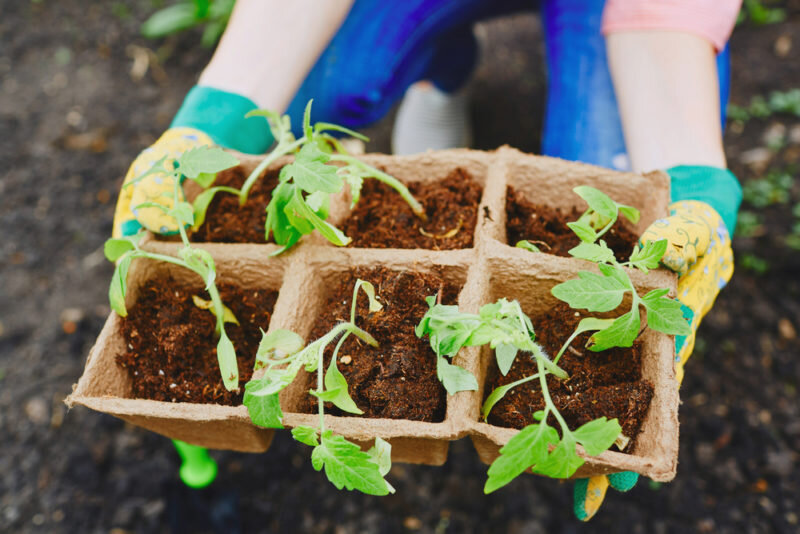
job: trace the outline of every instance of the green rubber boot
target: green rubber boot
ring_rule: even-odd
[[[207,449],[177,440],[172,440],[181,458],[182,462],[179,472],[181,480],[189,487],[195,489],[203,488],[211,484],[216,477],[218,468],[216,462],[208,453]]]

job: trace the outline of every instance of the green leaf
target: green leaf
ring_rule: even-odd
[[[611,220],[617,219],[617,204],[605,194],[597,189],[587,186],[578,186],[572,190],[586,201],[591,209],[605,218]]]
[[[191,204],[187,202],[178,202],[175,206],[168,210],[167,214],[175,219],[180,224],[191,226],[194,225],[194,210]]]
[[[374,446],[367,451],[368,454],[373,462],[378,465],[380,474],[385,477],[389,472],[391,468],[391,444],[379,437],[376,436]]]
[[[109,261],[114,262],[128,252],[135,249],[134,243],[129,238],[111,238],[106,241],[104,245],[104,255]]]
[[[300,426],[292,429],[291,432],[294,439],[301,443],[314,447],[319,445],[318,436],[318,432],[316,428],[304,426]]]
[[[192,299],[195,306],[201,309],[208,310],[216,317],[216,310],[212,301],[203,299],[196,295],[192,295]],[[230,308],[229,308],[223,304],[223,323],[230,323],[238,325],[240,324]]]
[[[220,337],[217,347],[217,356],[221,374],[225,388],[229,391],[234,390],[238,388],[238,365],[233,344],[227,336],[224,330],[221,330]]]
[[[516,384],[512,382],[508,384],[500,386],[494,389],[486,399],[481,409],[482,417],[486,420],[495,404],[500,401],[510,390],[514,388]]]
[[[325,164],[329,159],[328,155],[321,151],[313,144],[305,144],[297,155],[295,161],[283,167],[281,174],[285,175],[286,179],[293,179],[297,186],[309,193],[320,191],[328,193],[338,193],[343,185],[343,178],[338,175],[336,166]]]
[[[648,240],[642,247],[636,247],[630,257],[630,264],[646,273],[651,269],[657,269],[659,264],[665,253],[669,242],[665,238],[657,241]]]
[[[515,346],[508,344],[499,344],[495,350],[496,359],[499,369],[503,376],[507,375],[516,357],[518,350]]]
[[[317,122],[314,126],[315,132],[320,133],[326,131],[336,131],[347,135],[365,142],[369,142],[369,137],[366,136],[348,128],[338,125],[332,123],[322,122]]]
[[[192,27],[197,24],[200,20],[196,17],[195,6],[187,2],[169,6],[158,11],[152,15],[142,24],[141,29],[142,34],[146,37],[152,39],[160,38],[180,31]]]
[[[302,198],[299,190],[295,190],[293,198],[290,200],[285,209],[288,219],[294,227],[299,229],[303,233],[311,233],[306,231],[303,223],[309,224],[319,231],[322,236],[335,245],[340,246],[346,246],[351,240],[338,229],[326,221],[322,219],[308,206]]]
[[[216,272],[214,260],[210,253],[204,250],[189,247],[185,247],[179,250],[179,255],[186,264],[188,268],[197,273],[205,281],[207,290],[212,285],[216,277]]]
[[[199,229],[205,221],[207,210],[212,200],[218,192],[227,192],[233,194],[238,195],[239,191],[235,188],[223,186],[218,186],[207,189],[200,193],[194,200],[192,207],[194,219],[193,230]]]
[[[590,339],[588,345],[589,350],[597,352],[614,347],[630,347],[638,335],[640,327],[640,318],[638,309],[635,309],[615,319],[613,323],[608,327],[594,334]]]
[[[521,240],[516,243],[515,248],[521,248],[535,253],[539,253],[542,251],[535,245],[527,240]]]
[[[359,279],[358,278],[354,291],[356,295],[359,288],[367,295],[369,302],[369,312],[376,312],[382,310],[383,306],[377,299],[375,293],[375,289],[372,283]]]
[[[178,171],[188,178],[193,179],[202,174],[216,173],[239,164],[238,159],[221,148],[203,146],[191,149],[183,153],[178,159]]]
[[[597,234],[595,230],[587,223],[583,221],[576,221],[574,222],[568,222],[567,225],[583,242],[589,243],[593,243],[597,238]]]
[[[595,312],[602,312],[614,310],[620,305],[626,292],[630,290],[630,286],[623,284],[617,277],[605,276],[586,271],[578,271],[579,278],[570,280],[557,285],[551,289],[552,295],[568,304],[573,308],[580,308]]]
[[[580,466],[585,462],[577,453],[576,448],[576,444],[572,434],[566,433],[562,438],[554,450],[552,450],[545,461],[536,465],[532,469],[533,472],[548,476],[552,478],[558,478],[565,479],[571,477]]]
[[[333,435],[331,431],[325,431],[322,436],[321,443],[314,448],[311,459],[313,467],[318,471],[324,468],[325,473],[332,484],[338,489],[358,490],[364,493],[372,495],[385,495],[389,493],[389,487],[381,475],[379,467],[366,452],[362,451],[357,445],[348,441],[343,436]]]
[[[191,179],[204,189],[208,188],[212,185],[216,178],[216,173],[200,173],[195,177]]]
[[[324,378],[325,389],[329,391],[334,391],[337,393],[331,398],[323,399],[331,402],[340,409],[346,412],[360,415],[364,413],[361,409],[359,409],[349,394],[347,381],[344,376],[338,369],[336,365],[336,360],[332,358]]]
[[[307,103],[304,111],[303,122],[303,131],[304,135],[308,141],[311,141],[313,137],[313,131],[310,124],[310,118],[311,110],[313,99],[310,99]]]
[[[282,422],[283,414],[280,406],[279,395],[275,393],[265,395],[258,393],[271,385],[271,382],[265,378],[254,380],[250,380],[246,385],[243,403],[247,408],[251,421],[257,426],[269,428],[283,428]]]
[[[133,256],[129,254],[125,254],[116,266],[113,274],[109,289],[109,300],[111,308],[122,317],[127,317],[127,311],[125,303],[125,299],[127,284],[127,275]]]
[[[600,418],[586,423],[573,432],[574,439],[582,445],[588,455],[592,456],[596,456],[609,449],[621,432],[621,427],[616,419],[609,420],[605,417]]]
[[[483,491],[488,494],[505,485],[529,468],[547,460],[549,445],[558,443],[558,435],[555,429],[544,423],[528,425],[509,440],[500,450],[500,454],[490,467],[488,471],[488,477]]]
[[[691,327],[684,317],[682,311],[680,302],[663,296],[669,291],[665,289],[651,291],[640,300],[647,310],[647,325],[652,329],[670,335],[687,335],[691,334]]]
[[[267,218],[265,226],[265,238],[268,239],[271,232],[275,242],[279,245],[284,245],[288,248],[292,245],[296,243],[303,234],[297,229],[293,225],[286,212],[287,205],[294,196],[296,185],[289,183],[281,183],[273,190],[271,199],[267,207]]]
[[[301,350],[305,344],[304,339],[297,334],[289,330],[283,329],[277,329],[263,335],[256,353],[256,360],[265,363],[267,358],[275,354],[280,357],[293,354]]]
[[[478,384],[474,375],[461,367],[450,363],[442,356],[437,356],[437,375],[450,396],[462,391],[478,391]]]
[[[639,210],[633,207],[621,204],[616,204],[620,212],[624,216],[633,224],[637,224],[640,219],[640,214]]]
[[[577,258],[599,263],[603,262],[610,263],[616,262],[615,261],[614,253],[602,239],[597,243],[592,243],[582,242],[570,250],[569,254]]]

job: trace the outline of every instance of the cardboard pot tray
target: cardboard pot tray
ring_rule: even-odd
[[[462,311],[476,313],[481,305],[501,298],[518,299],[536,328],[536,319],[558,302],[549,292],[554,285],[575,277],[578,270],[594,268],[586,261],[517,249],[506,242],[506,192],[509,185],[533,202],[564,210],[587,207],[571,189],[582,184],[598,188],[619,202],[640,208],[642,218],[633,230],[640,232],[655,219],[668,215],[669,177],[661,171],[642,175],[530,155],[505,147],[493,152],[454,150],[407,156],[364,155],[362,159],[407,183],[440,180],[459,168],[483,188],[472,248],[456,250],[338,248],[313,233],[288,253],[270,258],[276,244],[197,244],[215,257],[220,282],[231,282],[243,288],[279,290],[269,329],[290,329],[307,339],[317,317],[322,313],[332,283],[355,268],[382,266],[392,270],[434,274],[461,287],[457,302]],[[120,318],[112,311],[88,358],[85,370],[67,403],[83,405],[169,437],[210,448],[254,452],[266,451],[275,431],[252,426],[245,407],[132,399],[130,376],[114,359],[125,350]],[[447,396],[444,420],[433,422],[326,415],[326,428],[366,446],[378,435],[392,443],[392,461],[438,465],[445,462],[450,441],[470,436],[482,461],[491,462],[516,430],[491,425],[479,419],[487,375],[495,357],[490,349],[464,348],[453,361],[478,377],[479,390]],[[641,337],[642,376],[652,384],[655,392],[632,451],[624,453],[610,451],[588,458],[575,477],[630,470],[663,482],[675,476],[678,448],[678,386],[673,369],[674,343],[670,337],[647,329]],[[192,273],[170,265],[141,259],[134,262],[129,273],[128,306],[135,306],[137,290],[144,282],[170,273],[176,280],[201,285]],[[280,394],[285,426],[316,425],[319,416],[298,412],[307,390],[307,374],[302,370],[293,383]],[[668,286],[674,295],[676,276],[660,268],[646,276],[631,271],[632,282],[642,291]],[[330,221],[338,225],[347,217],[351,206],[346,192],[332,201]],[[179,245],[146,236],[142,248],[174,255]],[[239,155],[246,173],[255,168],[260,158]]]

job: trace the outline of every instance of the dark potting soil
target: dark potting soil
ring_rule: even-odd
[[[544,252],[570,258],[569,251],[581,242],[566,223],[576,221],[582,213],[575,207],[568,214],[549,206],[531,203],[520,193],[509,187],[507,191],[506,211],[507,217],[506,227],[509,244],[513,246],[520,240],[530,240]],[[638,237],[621,217],[602,238],[614,252],[618,261],[626,261],[638,241]]]
[[[208,300],[208,294],[203,290],[178,284],[171,278],[147,282],[140,290],[139,297],[121,325],[129,350],[116,358],[118,364],[127,369],[133,380],[133,397],[164,401],[240,405],[244,394],[226,391],[220,375],[216,352],[215,318],[211,312],[194,306],[192,295]],[[236,348],[241,392],[252,374],[255,356],[261,337],[260,329],[267,330],[277,296],[277,291],[261,290],[244,290],[231,285],[221,284],[218,288],[223,301],[231,310],[242,326],[226,323],[226,332]]]
[[[569,374],[569,379],[562,381],[548,374],[547,383],[551,397],[570,428],[574,429],[601,416],[618,419],[624,435],[633,439],[626,449],[630,449],[645,417],[653,395],[653,385],[642,377],[640,347],[637,341],[632,348],[617,348],[599,352],[592,352],[584,348],[591,332],[577,337],[570,346],[576,351],[567,350],[557,364]],[[489,418],[490,424],[520,429],[534,422],[533,413],[545,407],[538,379],[512,389],[493,408]],[[571,335],[580,319],[566,304],[559,304],[541,318],[533,321],[538,341],[549,356],[555,357],[564,341]],[[495,388],[534,374],[537,370],[535,362],[529,357],[519,354],[507,376],[502,376],[494,365],[490,370],[485,395],[489,395]],[[553,417],[550,424],[556,424]]]
[[[354,284],[358,278],[371,282],[374,286],[384,309],[373,313],[368,312],[368,297],[359,291],[356,324],[375,337],[381,346],[372,347],[352,336],[347,339],[338,353],[337,367],[347,379],[349,392],[357,406],[364,411],[363,417],[402,419],[431,422],[439,422],[444,419],[446,406],[446,392],[436,376],[436,358],[427,338],[417,338],[413,330],[429,308],[423,298],[441,291],[443,304],[456,304],[460,287],[446,281],[437,275],[395,271],[381,267],[373,269],[359,268],[344,276],[332,287],[322,315],[318,318],[308,339],[315,340],[322,336],[341,321],[349,320]],[[316,413],[317,400],[309,394],[300,408],[303,413]],[[336,415],[350,415],[326,403],[325,412]],[[335,344],[330,344],[325,354],[325,365],[327,370]],[[309,375],[307,389],[316,389],[316,372]]]
[[[351,214],[342,225],[342,229],[347,236],[352,238],[351,247],[377,248],[420,248],[438,250],[452,250],[472,247],[477,215],[482,189],[463,169],[455,169],[443,180],[430,183],[413,183],[408,186],[414,197],[424,206],[428,221],[423,223],[394,189],[374,179],[366,179],[360,200]]]
[[[266,208],[271,198],[271,193],[278,183],[279,170],[268,171],[257,180],[249,192],[247,201],[240,207],[237,195],[222,192],[217,193],[208,208],[204,224],[190,236],[192,242],[248,243],[265,243]],[[219,173],[213,185],[241,188],[248,176],[240,166]]]

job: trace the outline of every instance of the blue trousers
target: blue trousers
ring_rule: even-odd
[[[309,98],[314,98],[313,120],[333,122],[353,128],[366,126],[382,118],[402,96],[411,84],[424,79],[431,80],[443,91],[455,91],[467,82],[476,62],[477,46],[472,31],[473,24],[481,20],[524,10],[540,9],[543,24],[548,74],[546,107],[542,148],[542,154],[614,168],[625,168],[627,160],[621,124],[607,61],[604,39],[600,31],[604,0],[424,0],[356,0],[348,16],[299,89],[288,109],[294,128],[299,132],[303,110]],[[727,47],[717,58],[723,124],[729,89],[729,54]]]

